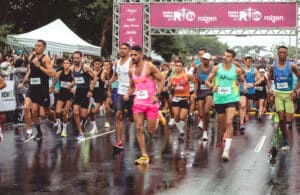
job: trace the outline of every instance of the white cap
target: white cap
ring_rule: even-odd
[[[210,60],[211,58],[211,54],[207,53],[204,53],[202,57],[203,58]]]

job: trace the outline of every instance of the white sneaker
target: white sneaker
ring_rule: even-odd
[[[223,161],[229,161],[229,150],[228,149],[224,149],[223,153],[221,158],[222,158]]]
[[[62,129],[61,128],[61,123],[59,119],[58,118],[59,121],[58,122],[56,134],[59,135],[60,134]]]
[[[60,119],[56,119],[56,122],[52,125],[55,127],[57,127],[60,123]]]
[[[109,122],[105,122],[104,127],[104,128],[107,132],[110,128],[110,126]]]
[[[26,133],[28,136],[32,136],[33,134],[33,130],[32,129],[28,129],[27,131],[26,129]]]
[[[207,141],[208,139],[208,132],[207,131],[203,131],[202,139],[203,141]]]
[[[171,118],[168,124],[170,126],[176,125],[175,124],[175,119],[173,118]]]
[[[203,122],[204,121],[200,120],[198,126],[199,128],[203,128]]]
[[[93,127],[91,131],[88,133],[93,134],[97,134],[99,132],[97,128],[98,127]]]

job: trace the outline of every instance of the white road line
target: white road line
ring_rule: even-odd
[[[261,136],[259,141],[256,146],[254,150],[256,152],[260,152],[262,148],[266,138],[266,136]]]
[[[103,136],[109,134],[113,133],[114,131],[115,133],[115,129],[112,130],[104,133],[93,135],[95,136],[87,137],[83,140],[81,141],[89,140],[94,138]]]

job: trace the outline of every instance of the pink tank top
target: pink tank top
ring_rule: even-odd
[[[146,63],[144,63],[142,72],[140,76],[137,76],[135,73],[136,68],[135,66],[133,67],[132,78],[135,85],[135,96],[134,103],[137,104],[152,104],[152,98],[156,93],[156,81],[151,79],[146,73]]]

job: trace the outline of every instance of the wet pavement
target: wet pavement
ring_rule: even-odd
[[[24,127],[10,124],[3,126],[5,140],[0,146],[0,194],[125,194],[215,194],[300,194],[300,179],[298,175],[300,167],[299,130],[300,122],[294,122],[294,147],[288,151],[281,151],[278,158],[278,162],[274,168],[270,166],[267,155],[270,147],[271,137],[273,130],[271,120],[267,117],[262,124],[257,122],[254,118],[246,124],[245,135],[236,134],[233,139],[231,150],[231,158],[229,162],[223,162],[220,157],[222,153],[223,144],[217,141],[216,124],[213,118],[209,133],[209,138],[208,142],[201,141],[201,133],[195,124],[187,128],[184,143],[179,143],[177,138],[178,134],[176,127],[164,129],[159,129],[158,133],[152,137],[147,136],[146,141],[151,161],[150,166],[135,166],[134,161],[140,154],[135,136],[134,124],[127,122],[123,122],[125,150],[121,151],[112,150],[115,139],[114,131],[105,134],[104,130],[96,137],[91,137],[87,140],[79,143],[74,140],[74,128],[69,124],[67,140],[56,136],[55,131],[47,121],[43,121],[41,125],[45,137],[41,142],[31,141],[26,143],[21,139],[24,133]],[[98,125],[103,125],[103,118],[99,118]]]

